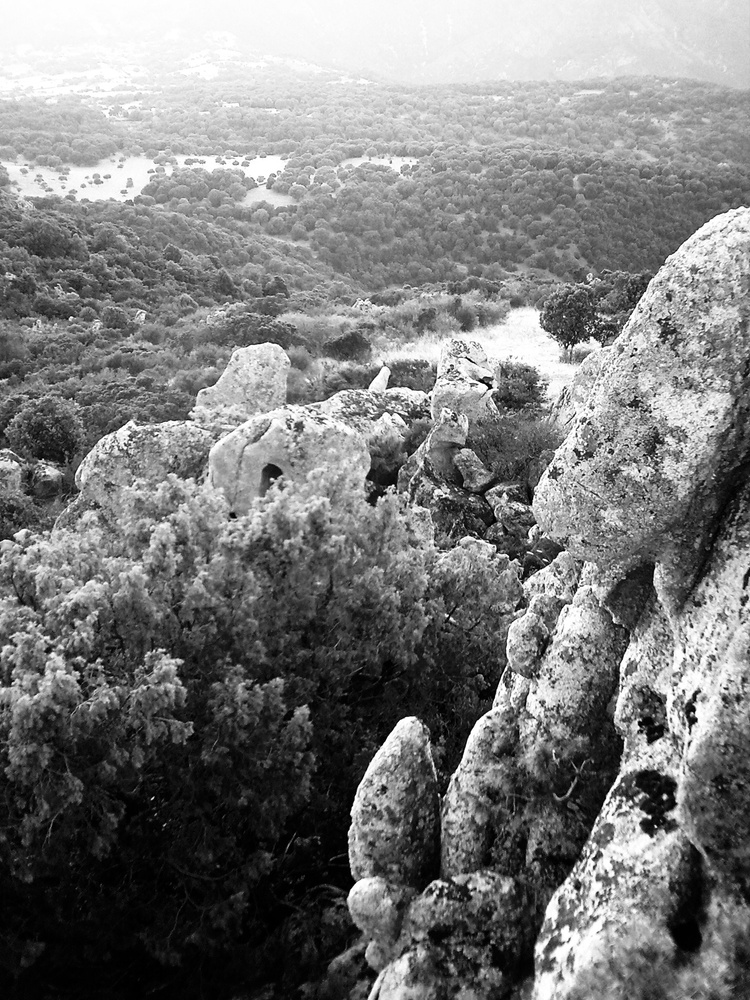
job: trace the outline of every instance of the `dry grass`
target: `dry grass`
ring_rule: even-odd
[[[537,310],[531,307],[523,307],[512,310],[504,322],[496,326],[474,329],[471,333],[454,335],[477,341],[483,346],[489,358],[495,361],[514,359],[536,366],[549,381],[549,397],[554,400],[563,387],[571,381],[578,366],[560,360],[558,344],[539,326]],[[438,360],[441,345],[446,338],[440,334],[428,332],[398,347],[389,347],[383,354],[384,363],[403,357],[420,357],[434,363]]]

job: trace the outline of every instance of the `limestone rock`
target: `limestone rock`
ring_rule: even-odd
[[[662,741],[621,775],[611,790],[581,856],[568,879],[560,886],[549,904],[536,947],[535,962],[536,977],[533,1000],[559,1000],[583,996],[578,990],[593,967],[605,964],[618,941],[628,942],[637,927],[649,938],[651,955],[675,956],[682,922],[696,919],[702,893],[700,856],[679,828],[675,818],[676,801],[675,758],[667,741]]]
[[[747,757],[750,739],[750,630],[747,626],[738,635],[726,655],[708,698],[696,708],[696,721],[691,731],[688,749],[683,761],[680,779],[679,800],[688,834],[707,860],[712,870],[720,875],[724,884],[735,888],[746,900],[750,894],[750,838],[748,834],[748,817],[750,813],[750,762]]]
[[[605,348],[592,352],[585,358],[577,369],[572,381],[561,390],[551,410],[550,417],[566,434],[572,426],[578,413],[586,406],[589,397],[597,380],[606,369],[607,362],[611,355],[611,348]]]
[[[400,387],[396,387],[380,392],[361,389],[341,391],[319,403],[308,404],[307,408],[313,413],[327,416],[341,421],[364,433],[385,414],[397,415],[408,425],[419,419],[428,419],[430,415],[429,399],[424,392]]]
[[[657,563],[657,587],[669,605],[678,608],[690,588],[721,509],[733,486],[733,476],[745,461],[750,441],[750,373],[746,364],[750,351],[750,209],[740,208],[713,219],[687,240],[657,273],[613,347],[587,401],[537,489],[533,506],[540,524],[578,557],[612,568],[612,578],[622,578],[628,570],[645,562]]]
[[[581,569],[580,565],[569,552],[563,551],[548,565],[530,577],[524,584],[524,590],[529,599],[538,594],[543,594],[557,598],[564,603],[570,603],[575,595],[578,585]]]
[[[122,427],[101,439],[87,455],[77,470],[75,481],[84,498],[116,513],[119,493],[122,488],[129,486],[138,478],[157,484],[171,473],[183,478],[200,479],[204,474],[210,448],[214,439],[210,432],[188,421],[169,421],[164,423],[139,425],[132,420]]]
[[[427,438],[402,469],[399,475],[399,489],[408,493],[411,504],[429,509],[437,530],[450,538],[459,538],[467,535],[482,536],[495,518],[484,498],[460,488],[460,474],[455,464],[456,457],[465,444],[468,430],[468,417],[444,408]]]
[[[542,655],[557,624],[558,618],[565,602],[553,596],[545,594],[536,594],[532,598],[528,608],[524,614],[513,622],[509,628],[506,646],[508,665],[513,672],[531,678],[537,675]]]
[[[600,606],[590,587],[580,587],[571,603],[561,611],[552,642],[543,658],[536,683],[530,690],[526,703],[528,718],[522,724],[522,738],[528,739],[524,732],[538,730],[575,735],[587,733],[598,727],[616,687],[619,665],[627,645],[627,632],[614,624],[608,612]]]
[[[359,432],[339,421],[312,411],[309,407],[289,406],[250,419],[222,438],[211,449],[208,459],[208,483],[212,488],[223,490],[233,514],[244,515],[255,499],[264,496],[273,482],[282,475],[292,481],[304,480],[309,472],[326,467],[340,469],[343,476],[361,487],[370,466],[370,456],[365,440]]]
[[[368,940],[367,959],[369,966],[378,972],[397,956],[396,947],[407,906],[418,892],[413,887],[390,883],[380,876],[358,880],[350,891],[347,902],[352,919]]]
[[[240,421],[255,414],[268,412],[284,405],[286,401],[287,375],[291,364],[286,352],[278,345],[272,342],[235,349],[225,369],[215,385],[199,390],[193,415],[195,419],[202,420],[211,415],[219,415],[225,409],[238,416]]]
[[[405,465],[399,478],[399,488],[402,492],[409,491],[410,497],[415,503],[414,496],[425,480],[436,486],[448,484],[459,485],[459,475],[455,465],[455,458],[465,446],[468,432],[468,417],[445,408],[439,414],[430,433]]]
[[[634,628],[621,664],[619,690],[614,717],[616,728],[625,742],[625,759],[644,751],[646,747],[669,734],[667,715],[667,700],[673,683],[675,646],[674,637],[667,616],[653,593],[650,601],[639,622]]]
[[[439,798],[436,774],[426,727],[414,716],[400,721],[371,762],[358,788],[352,808],[352,820],[349,832],[349,859],[354,880],[379,876],[391,882],[421,889],[436,872],[439,846]]]

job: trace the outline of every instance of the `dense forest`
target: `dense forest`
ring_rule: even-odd
[[[63,170],[65,162],[93,165],[106,155],[142,153],[156,161],[154,178],[133,200],[135,208],[161,206],[159,228],[182,226],[182,220],[167,222],[171,212],[186,219],[210,220],[226,230],[262,234],[295,242],[350,283],[372,290],[391,284],[452,280],[470,273],[497,280],[522,269],[573,281],[593,269],[652,270],[711,215],[743,203],[750,193],[750,116],[747,94],[702,83],[632,78],[581,87],[559,83],[502,84],[404,90],[382,85],[283,75],[263,84],[231,79],[164,87],[156,92],[127,94],[105,108],[88,107],[72,97],[54,104],[26,99],[0,102],[0,134],[7,139],[0,158],[48,163]],[[292,197],[293,204],[244,203],[248,183],[241,169],[242,160],[265,154],[286,156],[284,170],[265,179],[268,190]],[[223,156],[226,165],[210,172],[197,162],[167,175],[163,165],[178,154]],[[341,165],[351,157],[415,157],[397,173],[381,164]],[[81,224],[78,205],[65,223],[74,232]],[[110,221],[132,226],[132,215]]]
[[[626,78],[594,84],[542,83],[402,88],[278,66],[254,77],[225,72],[210,80],[157,75],[147,87],[101,97],[22,97],[0,100],[0,162],[66,174],[71,166],[142,155],[152,164],[147,185],[114,201],[69,194],[21,198],[0,164],[0,447],[64,470],[64,493],[53,498],[0,482],[2,683],[19,697],[3,716],[5,821],[0,828],[0,894],[8,901],[0,926],[0,984],[20,996],[77,997],[75,976],[92,968],[91,996],[229,996],[281,977],[280,996],[290,996],[347,943],[345,838],[348,808],[368,760],[402,714],[417,713],[430,725],[444,782],[474,721],[490,702],[504,664],[503,640],[515,603],[506,604],[508,557],[478,545],[435,542],[395,495],[374,503],[324,477],[297,492],[277,490],[254,513],[231,521],[222,500],[176,479],[129,495],[116,536],[92,524],[45,534],[71,494],[74,468],[99,438],[126,423],[186,419],[200,389],[215,383],[235,347],[274,341],[290,356],[289,402],[318,401],[345,387],[365,387],[388,360],[393,385],[430,390],[435,368],[418,357],[390,361],[389,352],[428,332],[441,337],[498,324],[514,306],[543,306],[552,322],[567,300],[558,285],[577,284],[592,333],[613,336],[664,259],[711,216],[750,201],[750,104],[747,93],[690,81]],[[534,372],[516,370],[518,399],[503,404],[524,414],[523,454],[539,424],[543,390]],[[283,169],[252,179],[245,168],[255,157],[283,156]],[[411,452],[428,431],[412,427]]]

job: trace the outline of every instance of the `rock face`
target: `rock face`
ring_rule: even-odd
[[[535,936],[534,974],[520,994],[531,1000],[638,997],[639,979],[656,976],[668,996],[685,996],[708,975],[716,996],[747,995],[747,971],[727,929],[750,927],[750,711],[750,603],[750,489],[747,412],[750,392],[750,210],[738,210],[712,220],[665,263],[614,346],[601,354],[588,398],[577,398],[570,432],[541,482],[533,506],[541,527],[568,548],[524,583],[525,607],[508,631],[507,665],[491,710],[476,723],[443,801],[440,830],[441,878],[405,901],[380,960],[375,996],[385,999],[461,997],[477,1000],[508,997]]]
[[[282,475],[289,480],[302,480],[312,471],[330,465],[343,469],[351,480],[362,487],[370,465],[370,455],[364,436],[345,423],[302,406],[289,406],[250,419],[222,438],[212,447],[208,459],[208,485],[223,491],[233,514],[240,515],[246,513],[254,500],[265,495],[271,484]]]
[[[233,352],[225,370],[215,384],[199,391],[193,415],[199,421],[222,417],[224,410],[233,415],[234,424],[257,413],[264,413],[284,405],[286,401],[287,383],[287,374],[291,364],[287,355],[278,344],[266,343],[237,349]]]
[[[750,210],[739,210],[712,220],[667,261],[611,351],[611,357],[536,495],[537,516],[579,555],[595,556],[610,578],[598,589],[620,620],[631,619],[631,642],[622,660],[615,721],[625,743],[620,772],[575,869],[552,898],[537,945],[535,1000],[565,1000],[588,988],[601,990],[603,959],[648,938],[650,958],[689,981],[691,967],[726,962],[727,976],[737,975],[736,957],[721,953],[720,914],[731,912],[738,922],[747,921],[750,895],[750,839],[747,832],[750,774],[747,756],[750,615],[746,609],[747,567],[750,556],[750,500],[744,420],[749,352]],[[592,510],[592,492],[601,489],[599,510]],[[652,588],[645,584],[649,564],[655,565]]]
[[[606,567],[612,579],[621,578],[632,568],[646,562],[659,564],[657,585],[665,598],[678,604],[688,591],[703,560],[718,513],[735,488],[750,443],[750,297],[748,293],[748,254],[750,247],[750,210],[738,209],[710,221],[669,258],[649,286],[618,340],[608,351],[585,406],[580,408],[569,435],[544,475],[535,499],[536,518],[576,556]]]

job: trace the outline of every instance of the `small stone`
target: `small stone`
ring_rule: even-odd
[[[486,468],[473,450],[466,448],[461,448],[456,453],[453,459],[454,465],[461,475],[463,488],[473,493],[481,494],[490,486],[495,479],[494,474]]]
[[[387,366],[383,366],[376,377],[371,382],[368,387],[368,391],[373,392],[383,392],[387,390],[391,372],[390,368]]]

